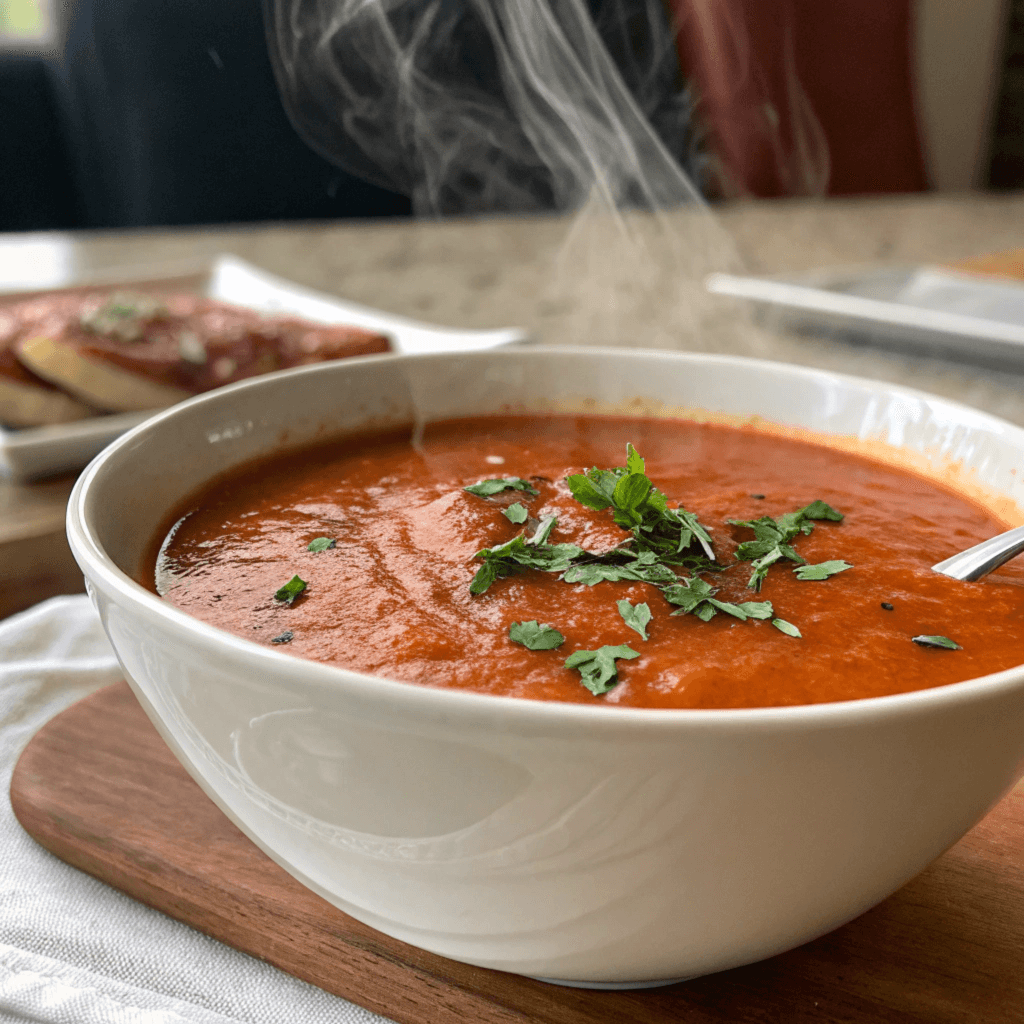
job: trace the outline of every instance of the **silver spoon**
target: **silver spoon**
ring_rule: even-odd
[[[1024,551],[1024,526],[1019,526],[980,543],[932,566],[934,571],[962,581],[976,581],[999,567],[1012,558]]]

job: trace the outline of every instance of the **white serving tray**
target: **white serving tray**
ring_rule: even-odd
[[[948,358],[965,359],[1024,370],[1024,282],[959,273],[939,267],[922,266],[876,267],[827,270],[800,276],[765,277],[712,274],[705,283],[711,293],[756,301],[762,313],[774,309],[785,327],[866,338],[870,341]]]
[[[477,331],[433,326],[314,291],[273,275],[227,253],[190,270],[158,268],[75,282],[73,289],[100,287],[146,288],[157,292],[196,291],[209,297],[272,314],[294,314],[322,324],[348,324],[389,334],[395,352],[406,354],[483,350],[527,340],[526,332],[518,328]],[[17,429],[0,428],[0,467],[9,477],[29,479],[81,468],[116,437],[149,417],[149,412],[101,416],[54,426]],[[13,301],[37,292],[10,292],[0,295],[0,302]]]

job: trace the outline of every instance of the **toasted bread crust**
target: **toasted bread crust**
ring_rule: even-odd
[[[64,423],[82,419],[96,414],[93,409],[60,390],[37,386],[0,375],[0,422],[16,427],[31,427]]]
[[[191,397],[191,392],[152,381],[139,374],[124,370],[106,361],[90,359],[46,334],[21,339],[16,346],[18,357],[33,372],[99,409],[114,412],[128,412],[162,408]]]

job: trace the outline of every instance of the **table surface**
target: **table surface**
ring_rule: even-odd
[[[756,325],[744,304],[705,293],[701,281],[713,269],[768,274],[864,263],[943,263],[1024,245],[1024,194],[927,195],[817,201],[779,200],[718,206],[713,213],[691,210],[664,216],[487,218],[438,221],[333,222],[137,232],[0,235],[0,291],[58,286],[89,277],[182,269],[222,252],[231,252],[274,273],[325,292],[421,320],[458,327],[525,326],[541,344],[612,345],[738,354],[825,368],[906,384],[957,399],[1024,426],[1024,375],[860,346],[822,337],[789,334]],[[0,480],[0,618],[53,594],[80,591],[82,581],[63,540],[63,509],[73,481],[71,477],[29,485]]]

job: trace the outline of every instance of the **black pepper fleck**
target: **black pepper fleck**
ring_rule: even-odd
[[[749,495],[752,498],[758,500],[764,500],[766,496],[764,494],[757,493]]]
[[[290,642],[293,638],[294,635],[292,631],[286,631],[271,639],[271,644],[284,644]]]
[[[889,611],[894,611],[894,605],[888,602],[881,602],[882,609]]]

